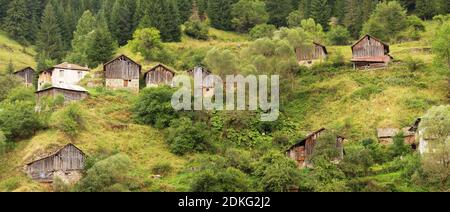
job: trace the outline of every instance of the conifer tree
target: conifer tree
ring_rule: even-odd
[[[134,0],[116,0],[112,8],[110,24],[110,29],[112,34],[114,38],[118,41],[119,45],[124,45],[132,38],[133,28],[134,6]]]
[[[416,0],[416,11],[415,11],[417,15],[418,16],[423,19],[428,20],[432,18],[436,13],[435,8],[435,1],[427,0]]]
[[[97,30],[94,31],[88,43],[88,47],[86,53],[87,58],[89,67],[95,67],[99,64],[103,63],[110,60],[114,53],[117,48],[117,42],[112,38],[111,34],[106,26],[106,23],[99,26]]]
[[[87,54],[86,53],[88,48],[90,37],[96,28],[97,24],[97,20],[89,10],[86,10],[83,14],[79,20],[77,25],[76,30],[73,34],[72,47],[72,51],[68,58],[70,62],[86,65],[88,64]]]
[[[12,37],[17,40],[21,42],[26,42],[29,37],[30,39],[30,34],[31,24],[30,20],[31,14],[28,9],[26,0],[12,0],[9,5],[4,22],[4,28],[7,33]]]
[[[285,26],[287,26],[287,17],[288,17],[290,13],[294,11],[291,0],[266,0],[266,9],[269,14],[269,23],[274,25],[278,27]]]
[[[178,16],[178,10],[176,2],[173,0],[160,1],[156,0],[152,0],[146,5],[140,5],[145,7],[144,14],[145,14],[141,20],[138,28],[148,28],[152,27],[157,28],[160,32],[162,40],[166,42],[180,41],[181,37],[181,23]]]
[[[236,0],[209,0],[207,4],[207,14],[211,21],[211,25],[216,28],[218,29],[225,30],[231,30],[232,28],[232,17],[231,15],[232,5],[238,1]]]
[[[43,14],[39,31],[37,37],[37,45],[38,53],[43,56],[45,55],[46,58],[57,61],[61,60],[64,54],[63,45],[61,35],[61,30],[56,17],[55,10],[50,1],[46,6]]]
[[[193,6],[193,0],[177,0],[177,5],[179,12],[179,18],[181,23],[188,21],[192,14]]]
[[[328,29],[329,23],[331,16],[331,10],[328,4],[328,1],[326,0],[312,0],[311,5],[311,18],[313,18],[316,22],[317,23],[321,24],[321,25],[326,32]]]

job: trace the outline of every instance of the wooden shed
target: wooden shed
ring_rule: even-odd
[[[318,63],[322,62],[327,58],[328,54],[327,48],[323,45],[315,42],[313,42],[313,46],[310,48],[305,48],[307,47],[302,48],[298,48],[295,50],[296,52],[297,59],[300,65],[310,66],[314,64],[314,63]]]
[[[45,183],[52,183],[56,176],[60,178],[64,181],[68,183],[72,183],[78,181],[81,177],[81,171],[83,170],[86,158],[85,153],[73,144],[69,144],[46,156],[33,161],[26,164],[25,171],[28,175],[30,177],[34,180]]]
[[[120,56],[104,64],[104,71],[106,86],[107,88],[115,90],[120,89],[126,89],[136,93],[138,93],[140,88],[139,83],[141,72],[142,66],[134,61],[128,57],[124,55],[120,55]]]
[[[299,141],[294,145],[286,151],[286,155],[292,159],[295,160],[299,168],[312,167],[311,158],[315,150],[315,145],[316,147],[317,140],[325,130],[327,129],[323,128],[310,134],[305,138]],[[341,136],[337,136],[336,141],[336,146],[335,146],[339,153],[338,157],[332,162],[339,162],[344,159],[345,152],[344,148],[344,144],[345,138]]]
[[[351,61],[352,61],[355,69],[360,68],[378,68],[387,66],[389,62],[393,59],[389,54],[390,50],[389,45],[370,35],[365,35],[355,43],[352,47],[352,57]]]
[[[29,87],[33,86],[33,82],[35,75],[35,71],[34,69],[30,67],[27,67],[18,71],[14,72],[14,75],[22,79],[24,83],[27,87]]]
[[[47,97],[54,98],[60,95],[64,97],[64,103],[68,103],[76,101],[80,101],[88,97],[88,91],[82,87],[74,85],[62,84],[63,85],[53,86],[40,90],[36,92],[36,99],[38,103],[44,98]]]
[[[174,86],[172,81],[175,76],[176,73],[172,70],[166,66],[162,64],[159,64],[152,68],[144,74],[145,84],[146,82],[146,87],[156,87],[162,85]]]
[[[197,66],[192,69],[188,71],[188,75],[194,78],[201,78],[203,79],[202,88],[203,92],[203,96],[208,97],[210,97],[214,95],[214,80],[212,80],[208,78],[206,78],[212,74],[212,73],[204,67],[200,66]]]

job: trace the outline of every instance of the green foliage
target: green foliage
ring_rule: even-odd
[[[407,154],[411,152],[411,148],[409,145],[405,144],[404,134],[402,133],[400,133],[394,137],[394,142],[390,147],[389,149],[391,154],[393,158],[406,155]]]
[[[117,192],[129,191],[129,185],[131,185],[133,180],[129,173],[133,166],[132,162],[128,156],[124,154],[117,154],[97,162],[90,168],[86,172],[86,174],[80,182],[76,186],[75,190],[82,192]]]
[[[266,6],[264,2],[259,0],[241,0],[233,5],[231,10],[232,22],[234,27],[236,31],[241,32],[247,32],[251,29],[257,25],[266,23],[270,17],[266,11]]]
[[[7,97],[11,91],[12,90],[20,85],[21,81],[19,79],[12,75],[6,74],[7,75],[3,74],[0,73],[0,102],[7,98]]]
[[[328,41],[333,45],[347,45],[349,42],[350,38],[350,34],[346,28],[342,26],[338,25],[331,27],[329,32],[327,34]]]
[[[154,126],[158,128],[164,128],[169,126],[170,122],[178,117],[178,114],[174,110],[171,105],[171,99],[174,91],[170,88],[166,87],[159,87],[157,88],[145,89],[141,91],[140,95],[133,108],[134,115],[133,116],[136,121],[141,124],[146,124]]]
[[[257,25],[251,29],[249,33],[251,38],[254,40],[265,37],[267,38],[271,38],[276,30],[276,28],[274,25],[264,24],[259,24],[261,25]]]
[[[378,86],[373,85],[369,85],[369,86],[364,87],[357,90],[351,95],[353,99],[370,100],[370,98],[374,95],[376,95],[382,93],[384,89]]]
[[[195,175],[191,185],[190,191],[195,192],[248,192],[252,190],[251,183],[246,175],[240,171],[234,168],[227,168],[225,169],[209,170],[205,170]]]
[[[17,101],[13,103],[7,102],[1,103],[0,118],[0,130],[3,131],[8,140],[14,141],[17,140],[30,137],[38,130],[42,127],[42,125],[38,116],[35,112],[34,103],[25,101]]]
[[[75,31],[73,36],[72,45],[72,51],[68,57],[70,61],[74,63],[86,65],[88,64],[87,51],[90,47],[90,43],[91,37],[97,25],[97,21],[93,14],[89,11],[85,11],[79,20]]]
[[[165,62],[171,59],[165,57],[169,54],[165,49],[163,44],[161,40],[160,33],[156,28],[145,28],[143,29],[139,29],[134,32],[132,41],[130,41],[130,46],[133,51],[142,55],[145,59],[150,60],[155,60]]]
[[[304,18],[304,14],[298,10],[296,10],[289,14],[288,18],[287,16],[287,21],[288,27],[292,28],[296,27],[300,27],[301,20],[305,19]]]
[[[185,34],[195,39],[202,40],[208,40],[209,38],[209,28],[207,24],[198,20],[190,20],[184,24],[185,28],[184,30]]]
[[[6,138],[3,132],[1,130],[0,133],[0,156],[2,156],[8,149],[8,145],[6,141]]]
[[[84,121],[83,116],[83,112],[79,105],[77,104],[71,104],[57,113],[54,114],[52,118],[53,119],[52,124],[54,127],[60,130],[65,133],[68,137],[74,138],[78,135],[83,127],[83,123]]]
[[[433,40],[432,46],[433,50],[433,54],[434,52],[438,57],[440,59],[450,67],[450,42],[448,42],[450,39],[450,20],[446,20],[440,28]]]
[[[110,22],[109,27],[113,36],[118,42],[119,45],[124,45],[132,38],[133,30],[133,18],[135,3],[135,1],[129,0],[116,0],[112,7]]]
[[[22,42],[26,42],[28,38],[30,39],[32,26],[28,18],[32,15],[28,9],[27,0],[14,0],[9,3],[3,25],[10,36],[11,36]],[[6,2],[2,2],[2,4],[7,4]],[[7,8],[1,8],[5,10]]]
[[[167,176],[171,171],[172,173],[173,168],[170,163],[166,162],[162,162],[157,164],[152,167],[152,173],[158,175]]]
[[[167,135],[167,141],[170,147],[170,151],[175,154],[180,155],[184,155],[190,153],[203,152],[211,149],[211,145],[212,137],[211,133],[207,130],[208,128],[206,124],[202,122],[198,122],[194,123],[188,118],[182,118],[177,120],[172,121],[169,129]]]
[[[223,30],[231,30],[232,28],[232,17],[231,13],[232,9],[232,5],[238,1],[236,0],[209,0],[207,3],[207,13],[213,27]]]
[[[188,21],[192,14],[193,6],[193,4],[194,0],[177,0],[177,7],[179,11],[179,18],[181,23]]]
[[[60,61],[63,57],[65,53],[64,51],[61,30],[61,26],[59,25],[57,17],[55,13],[55,9],[51,1],[50,1],[45,8],[42,18],[39,32],[37,34],[37,48],[40,55],[51,60]]]
[[[266,9],[269,14],[269,23],[278,27],[286,26],[287,24],[287,18],[289,15],[294,9],[292,4],[292,0],[267,0],[265,1],[266,5]]]
[[[326,39],[326,36],[323,30],[323,28],[321,24],[314,21],[314,19],[308,18],[310,19],[305,19],[301,21],[301,27],[308,35],[313,41],[321,43],[324,43]]]
[[[260,159],[255,167],[257,168],[254,173],[258,180],[258,186],[265,192],[285,192],[292,186],[296,186],[300,183],[300,178],[299,171],[294,161],[277,152],[269,152]]]
[[[179,13],[176,0],[168,0],[164,1],[152,0],[148,1],[144,8],[143,14],[141,14],[143,18],[141,19],[139,24],[139,28],[155,28],[159,30],[161,34],[161,39],[165,42],[176,42],[181,40],[182,33],[180,25],[183,23],[179,17]]]
[[[331,9],[329,5],[327,0],[312,0],[311,3],[310,13],[310,17],[316,21],[316,22],[324,27],[325,31],[329,30],[328,29],[329,22],[331,17]]]
[[[369,34],[383,40],[387,41],[392,40],[394,41],[398,39],[398,35],[402,32],[407,29],[408,25],[408,21],[407,14],[406,10],[396,1],[391,1],[389,2],[383,2],[378,4],[374,12],[371,16],[369,20],[365,23],[363,29],[362,34]]]
[[[206,57],[205,55],[204,63],[212,72],[221,75],[219,76],[224,76],[234,74],[238,74],[239,67],[238,66],[238,61],[237,57],[234,53],[229,50],[220,50],[216,48],[212,48],[211,50],[207,52]]]
[[[435,5],[435,1],[431,0],[416,0],[416,7],[415,11],[418,16],[423,19],[428,19],[428,20],[432,18],[436,15]]]
[[[425,65],[424,61],[419,58],[408,57],[405,61],[405,64],[409,71],[414,72],[420,70],[425,67]]]
[[[106,27],[95,30],[91,36],[91,38],[88,42],[88,48],[86,52],[87,59],[89,67],[95,67],[100,64],[110,60],[114,54],[114,53],[117,48],[117,44]]]
[[[13,103],[19,101],[35,102],[35,95],[34,90],[33,88],[25,87],[18,87],[13,89],[9,92],[6,102],[7,101]]]

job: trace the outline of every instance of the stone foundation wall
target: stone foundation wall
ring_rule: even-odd
[[[134,79],[129,82],[127,87],[124,86],[124,80],[122,79],[106,79],[106,87],[113,90],[129,90],[135,93],[139,93],[139,79]]]

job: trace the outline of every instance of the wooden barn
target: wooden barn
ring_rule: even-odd
[[[418,134],[418,128],[421,121],[419,117],[412,126],[403,128],[404,129],[388,128],[381,128],[377,129],[377,136],[380,144],[387,145],[393,144],[394,140],[394,138],[398,135],[402,134],[405,144],[410,145],[413,150],[417,149],[419,145],[417,140]]]
[[[158,65],[152,68],[144,74],[145,84],[146,82],[146,87],[156,87],[162,85],[174,86],[172,81],[175,76],[175,72],[169,68],[161,64],[158,64]]]
[[[80,101],[88,97],[88,91],[82,87],[74,85],[70,85],[66,84],[65,85],[53,86],[40,90],[36,92],[36,99],[38,103],[44,98],[48,97],[50,98],[54,98],[60,95],[64,97],[64,103],[68,103],[76,101]]]
[[[139,93],[139,87],[140,89],[139,83],[141,72],[142,66],[134,61],[128,57],[124,55],[120,55],[120,56],[104,64],[104,74],[107,88],[115,90],[120,89],[126,89],[131,91],[135,93]]]
[[[299,168],[305,168],[313,166],[310,160],[312,155],[313,155],[317,141],[321,134],[326,131],[325,127],[319,130],[312,133],[305,138],[301,140],[294,145],[286,151],[286,155],[292,159],[295,160]],[[339,156],[334,160],[338,162],[344,159],[344,155],[345,153],[344,148],[344,144],[345,138],[339,135],[336,139],[336,147],[339,152]]]
[[[81,171],[83,170],[86,158],[85,153],[74,145],[72,144],[68,144],[51,154],[26,164],[25,171],[33,180],[44,183],[52,183],[56,177],[60,178],[62,180],[67,183],[73,183],[81,179]]]
[[[201,66],[198,66],[188,71],[188,75],[194,78],[202,78],[203,80],[203,87],[202,85],[203,96],[208,97],[210,97],[214,95],[214,80],[209,80],[206,78],[212,74],[209,70]]]
[[[370,35],[365,35],[352,46],[352,58],[351,60],[353,64],[355,69],[360,68],[366,68],[364,69],[373,68],[378,68],[387,66],[393,58],[389,54],[390,50],[389,45]]]
[[[14,72],[14,75],[18,77],[23,80],[24,84],[28,87],[29,87],[33,86],[33,82],[35,75],[35,71],[34,69],[30,67],[27,67],[18,71]]]
[[[38,79],[38,91],[50,85],[57,86],[65,84],[77,85],[90,71],[90,69],[76,64],[72,64],[66,62],[59,64],[41,72]]]
[[[300,65],[310,66],[314,64],[314,63],[318,63],[322,62],[327,58],[328,54],[327,48],[325,46],[318,43],[314,42],[312,48],[298,48],[294,51],[296,51],[297,61],[298,61]]]

